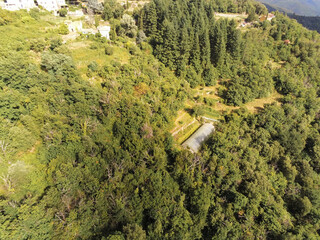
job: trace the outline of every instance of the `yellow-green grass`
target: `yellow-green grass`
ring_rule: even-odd
[[[71,51],[72,55],[77,67],[83,77],[87,71],[87,66],[93,61],[97,62],[100,66],[111,62],[111,60],[120,62],[121,64],[128,63],[130,56],[128,52],[125,48],[118,47],[116,46],[112,46],[113,50],[113,54],[110,56],[105,54],[105,48],[100,46],[96,50],[89,47],[97,43],[88,40],[84,40],[80,42],[74,42],[68,43],[68,47]],[[104,45],[107,46],[107,44]]]
[[[263,109],[265,104],[270,104],[276,102],[279,104],[281,103],[279,101],[282,97],[282,95],[275,91],[268,97],[263,98],[259,99],[256,99],[251,102],[248,103],[244,105],[251,113],[256,113],[259,109]]]
[[[185,126],[192,122],[194,119],[189,113],[186,109],[181,109],[183,110],[178,111],[176,120],[174,122],[174,128],[169,132],[173,133],[175,132],[183,126]]]
[[[247,18],[248,15],[244,14],[227,13],[226,13],[217,13],[216,12],[215,17],[217,20],[221,18],[226,18],[233,19],[239,21],[241,21]]]
[[[181,144],[182,143],[190,137],[201,125],[198,121],[195,121],[195,123],[191,125],[187,128],[180,132],[175,136],[175,138],[178,144]]]
[[[184,105],[191,109],[196,105],[202,104],[204,108],[204,112],[203,116],[206,117],[219,120],[221,119],[223,114],[232,112],[232,111],[240,108],[241,107],[229,106],[223,103],[223,99],[217,95],[218,88],[224,88],[224,86],[220,84],[215,85],[217,86],[205,87],[197,87],[194,91],[194,97],[201,96],[204,98],[209,98],[217,100],[212,106],[207,105],[203,102],[196,102],[188,99]],[[254,100],[241,106],[247,108],[249,112],[254,113],[258,113],[259,109],[263,109],[265,104],[270,104],[276,102],[280,105],[280,101],[282,95],[275,91],[268,97]],[[186,109],[178,111],[178,115],[174,123],[174,129],[170,130],[172,134],[188,124],[185,123],[191,123],[194,119],[189,113]],[[187,139],[199,128],[200,124],[197,120],[196,122],[174,136],[177,143],[181,144]]]
[[[56,33],[51,32],[46,30],[46,29],[54,27],[48,23],[44,22],[39,22],[31,18],[28,18],[29,23],[18,22],[12,25],[8,25],[0,26],[1,37],[0,40],[0,46],[7,48],[5,49],[15,48],[15,49],[25,41],[42,38],[50,38],[56,36]],[[21,47],[25,47],[24,43]]]
[[[212,108],[210,107],[205,107],[203,116],[210,118],[217,119],[221,119],[221,114]]]
[[[217,95],[217,92],[219,88],[225,88],[224,86],[219,83],[215,86],[207,87],[199,87],[195,89],[195,96],[201,96],[205,98],[211,98],[217,100],[217,102],[211,108],[217,112],[224,113],[228,113],[232,111],[233,110],[238,109],[241,107],[230,106],[223,103],[223,99]],[[256,99],[251,102],[244,104],[243,107],[247,108],[251,113],[255,113],[260,109],[264,107],[264,104],[269,104],[275,102],[279,102],[279,100],[282,96],[282,95],[275,91],[269,96],[264,98],[258,99]]]

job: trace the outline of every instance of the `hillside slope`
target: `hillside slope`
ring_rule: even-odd
[[[37,10],[11,12],[0,10],[0,239],[65,240],[124,240],[271,239],[320,239],[320,36],[281,14],[277,14],[272,21],[255,21],[259,15],[266,14],[264,6],[253,1],[233,0],[208,1],[204,0],[154,0],[131,14],[113,0],[102,17],[109,21],[112,30],[110,42],[98,34],[70,37],[62,19]],[[199,127],[204,121],[202,116],[219,118],[215,131],[196,154],[182,148],[169,131],[179,125],[188,125],[194,118]],[[219,12],[247,13],[251,22],[241,27],[242,18],[229,18],[230,14],[215,14]]]
[[[263,3],[265,3],[276,9],[281,8],[278,10],[283,10],[289,13],[294,13],[298,15],[309,16],[319,16],[320,14],[320,1],[318,0],[257,0]]]

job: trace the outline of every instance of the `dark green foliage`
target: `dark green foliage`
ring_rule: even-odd
[[[115,0],[105,0],[104,5],[104,7],[103,11],[102,16],[104,20],[109,20],[112,18],[120,19],[123,14],[124,10],[123,6],[122,6]]]
[[[88,69],[93,72],[96,72],[98,70],[99,66],[97,62],[95,61],[91,62],[88,66]]]
[[[177,1],[170,1],[165,3],[161,0],[155,0],[145,6],[141,13],[143,17],[143,27],[148,37],[151,44],[154,48],[154,55],[158,58],[167,66],[171,69],[176,71],[177,75],[184,76],[188,65],[192,66],[198,74],[202,74],[202,72],[212,64],[219,69],[222,75],[226,75],[225,63],[228,53],[235,59],[239,58],[241,41],[240,38],[240,31],[236,29],[236,23],[233,21],[223,20],[215,22],[214,17],[214,11],[218,11],[247,12],[251,9],[260,12],[266,9],[260,4],[254,4],[249,1],[229,1],[209,2],[202,1],[196,2],[187,2],[183,0]]]
[[[319,34],[320,30],[320,17],[318,16],[303,16],[292,14],[288,14],[289,17],[297,20],[297,22],[298,22],[308,29],[317,31]]]
[[[249,11],[254,5],[248,1],[180,1],[174,2],[153,1],[145,9],[144,27],[151,22],[155,29],[146,29],[155,53],[164,63],[159,62],[151,54],[153,49],[144,41],[138,47],[127,37],[112,42],[115,53],[120,49],[127,57],[124,62],[104,55],[106,44],[102,43],[99,36],[86,40],[96,51],[100,50],[102,58],[85,62],[84,72],[67,52],[61,50],[65,45],[51,40],[49,47],[39,44],[40,54],[35,53],[38,45],[44,38],[42,28],[30,37],[4,37],[0,42],[0,222],[0,239],[213,239],[318,239],[320,230],[320,130],[319,105],[320,80],[319,59],[320,39],[318,35],[308,31],[281,15],[268,24],[240,33],[233,21],[224,20],[212,21],[213,11]],[[189,86],[214,85],[218,77],[227,77],[218,82],[224,87],[223,100],[233,105],[240,105],[256,98],[266,97],[276,89],[283,94],[281,101],[264,107],[255,114],[250,114],[244,107],[222,116],[220,123],[216,123],[215,132],[196,155],[177,147],[170,132],[177,112],[184,107],[186,99],[191,100],[193,90]],[[1,19],[7,19],[0,28],[5,32],[27,27],[29,23],[11,23],[29,14],[25,12],[1,12]],[[192,110],[196,118],[215,111],[208,106],[216,104],[211,96],[199,96]],[[153,5],[158,23],[154,24],[153,13],[147,12]],[[119,23],[113,21],[119,32],[124,31]],[[84,80],[81,76],[86,73],[90,78]],[[256,6],[255,12],[263,11]],[[172,69],[177,70],[178,79]]]
[[[189,67],[186,72],[186,76],[185,77],[186,81],[190,83],[191,88],[194,88],[200,84],[201,84],[201,76],[198,74],[197,73],[193,67]]]
[[[248,16],[246,20],[248,22],[252,22],[258,20],[258,18],[254,11],[251,11]]]
[[[36,52],[42,52],[45,48],[47,45],[46,41],[42,39],[38,39],[40,40],[32,40],[30,44],[30,50],[32,50]]]
[[[62,39],[60,38],[55,38],[51,40],[50,43],[50,47],[48,47],[52,50],[54,50],[58,47],[62,45]]]
[[[59,16],[64,17],[66,17],[68,12],[69,11],[65,8],[63,8],[59,10]]]

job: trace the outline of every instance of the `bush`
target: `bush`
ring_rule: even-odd
[[[130,46],[129,49],[129,53],[132,55],[136,55],[138,51],[138,48],[135,46]]]
[[[113,55],[114,50],[113,49],[112,47],[108,46],[105,48],[105,54],[108,55]]]
[[[146,41],[147,38],[143,30],[140,30],[137,35],[137,36],[136,40],[138,44],[143,42]]]
[[[55,38],[51,40],[50,43],[50,49],[53,50],[58,47],[62,45],[62,39],[60,38]]]
[[[62,35],[67,35],[69,32],[68,28],[66,24],[61,24],[58,29],[58,33]]]
[[[217,100],[216,100],[212,98],[205,98],[204,100],[205,104],[209,105],[210,106],[214,106]]]
[[[204,108],[202,107],[204,106],[199,105],[195,105],[193,108],[193,115],[197,117],[202,116],[205,112]]]
[[[96,72],[98,70],[99,66],[97,62],[95,61],[93,61],[88,65],[88,69],[92,72]]]
[[[137,34],[137,27],[134,20],[130,15],[126,14],[124,14],[120,22],[120,24],[123,30],[125,35],[131,38],[134,38]]]
[[[46,45],[46,42],[44,40],[40,39],[36,40],[32,40],[30,44],[30,50],[32,50],[36,52],[41,52],[45,49]]]
[[[40,18],[40,12],[38,8],[32,8],[31,10],[30,8],[29,14],[31,17],[37,20]]]
[[[63,8],[59,10],[59,15],[62,17],[66,17],[66,16],[68,12],[69,11],[65,8]]]
[[[99,48],[99,44],[95,43],[91,44],[89,48],[93,50],[98,49]]]

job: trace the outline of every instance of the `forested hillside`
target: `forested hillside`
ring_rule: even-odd
[[[318,13],[317,16],[310,16],[298,15],[287,9],[285,9],[271,5],[264,3],[264,4],[268,9],[271,13],[272,12],[278,11],[288,15],[290,18],[295,19],[301,24],[305,27],[310,30],[314,30],[320,33],[320,18]]]
[[[0,239],[105,239],[110,240],[141,239],[320,239],[320,108],[319,101],[320,79],[320,36],[315,32],[311,32],[280,13],[271,21],[255,21],[267,12],[264,6],[254,1],[154,0],[132,13],[133,19],[117,5],[110,9],[114,1],[106,1],[103,16],[112,26],[111,41],[107,41],[98,34],[87,36],[82,34],[75,40],[64,40],[67,32],[60,18],[49,18],[47,14],[36,10],[9,12],[0,9],[0,119]],[[179,110],[186,108],[185,102],[196,102],[195,107],[187,110],[201,117],[201,107],[208,106],[215,110],[215,104],[206,99],[194,98],[195,89],[199,87],[218,86],[217,93],[221,103],[238,108],[230,113],[221,110],[220,122],[216,124],[216,131],[197,154],[181,148],[170,134]],[[244,105],[256,99],[266,98],[275,93],[281,97],[280,102],[266,105],[254,113],[249,112]],[[215,12],[246,14],[249,25],[241,28],[238,19],[217,16]]]
[[[315,17],[309,16],[303,16],[292,14],[287,15],[291,18],[295,19],[301,24],[305,27],[311,30],[314,30],[320,33],[320,17],[318,16],[313,16]]]

